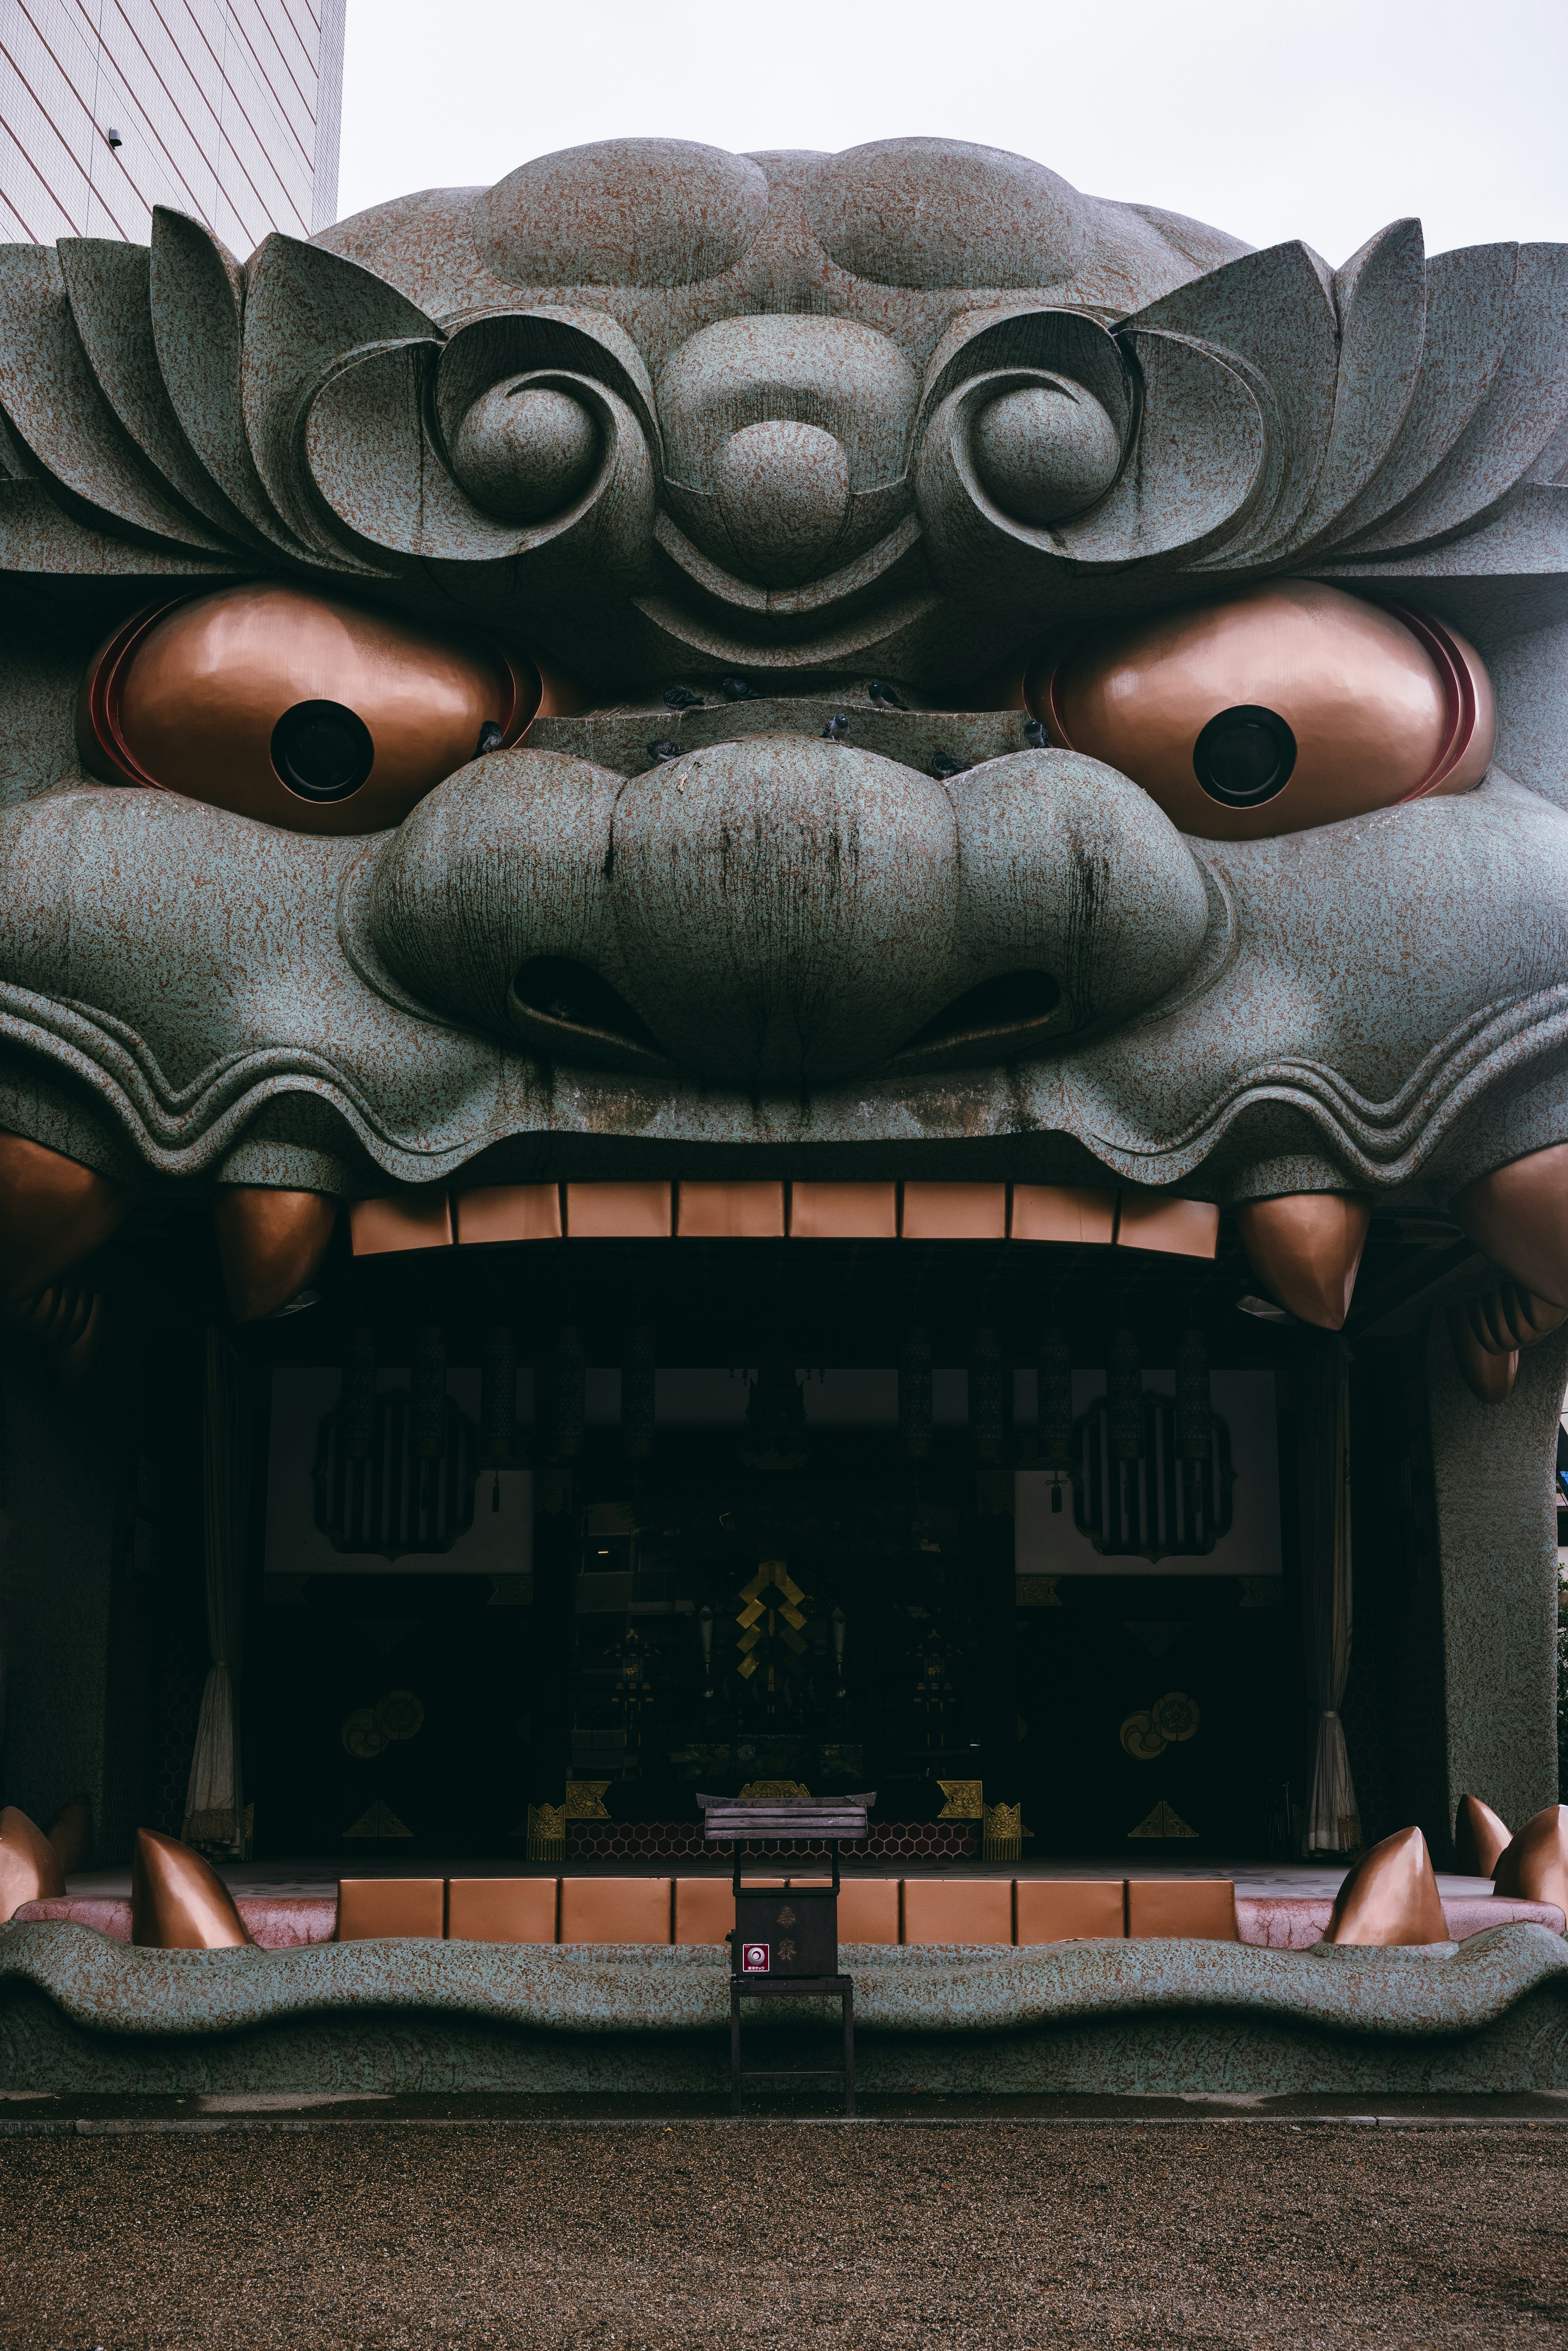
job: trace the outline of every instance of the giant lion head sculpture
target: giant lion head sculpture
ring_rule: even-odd
[[[0,1125],[131,1188],[150,1175],[352,1194],[486,1168],[565,1167],[581,1139],[620,1137],[620,1165],[812,1164],[1064,1177],[1091,1167],[1227,1203],[1324,1189],[1449,1199],[1567,1137],[1568,947],[1568,248],[1496,246],[1426,257],[1417,223],[1396,223],[1336,270],[1300,243],[1261,252],[1171,214],[1084,197],[1035,162],[951,141],[903,139],[831,156],[622,141],[532,161],[490,190],[427,191],[238,263],[193,220],[160,213],[151,249],[93,240],[0,249],[1,551],[10,625],[1,705]]]

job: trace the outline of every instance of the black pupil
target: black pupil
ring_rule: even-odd
[[[1268,800],[1285,788],[1295,765],[1297,744],[1290,726],[1277,713],[1260,705],[1238,705],[1218,714],[1203,727],[1194,747],[1194,769],[1203,790],[1214,800],[1231,807],[1251,807]]]
[[[273,764],[284,785],[299,796],[316,802],[335,802],[351,796],[368,778],[374,759],[374,746],[368,728],[354,712],[332,701],[319,700],[297,704],[278,721],[270,741]]]

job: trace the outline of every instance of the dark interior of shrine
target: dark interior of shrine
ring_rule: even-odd
[[[530,1807],[566,1804],[568,1860],[646,1852],[701,1830],[695,1795],[786,1781],[814,1793],[874,1789],[878,1823],[925,1825],[917,1860],[981,1857],[979,1802],[1022,1804],[1023,1856],[1289,1855],[1305,1767],[1298,1545],[1301,1369],[1326,1335],[1241,1307],[1257,1284],[1226,1221],[1214,1260],[1057,1245],[570,1241],[355,1259],[340,1233],[310,1310],[233,1333],[250,1418],[242,1738],[254,1859],[335,1856],[340,1869],[448,1855],[525,1865]],[[219,1319],[216,1264],[194,1220],[142,1210],[103,1255],[122,1363],[124,1545],[118,1578],[107,1855],[142,1821],[177,1833],[205,1655],[200,1478],[203,1329]],[[1415,1806],[1441,1736],[1441,1690],[1431,1687],[1420,1295],[1447,1263],[1454,1235],[1437,1220],[1378,1217],[1363,1265],[1353,1357],[1359,1646],[1345,1716],[1368,1833]],[[1114,1368],[1172,1373],[1268,1401],[1274,1475],[1266,1558],[1205,1520],[1260,1473],[1250,1454],[1228,1464],[1223,1414],[1207,1463],[1186,1463],[1145,1394],[1139,1443],[1168,1490],[1096,1547],[1079,1531],[1103,1461],[1082,1380]],[[1076,1541],[1075,1567],[1044,1569],[1019,1535],[1014,1499],[1032,1475],[1046,1549]],[[302,1550],[276,1520],[280,1479],[315,1522]],[[308,1374],[313,1418],[279,1415],[287,1381]],[[354,1382],[379,1399],[355,1458]],[[717,1412],[666,1412],[668,1392],[720,1399]]]

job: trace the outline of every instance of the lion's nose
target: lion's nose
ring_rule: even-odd
[[[1189,846],[1145,793],[1113,769],[1072,753],[1030,749],[985,762],[945,782],[881,755],[815,737],[779,734],[712,745],[631,778],[543,750],[494,752],[433,793],[402,826],[368,883],[366,946],[392,977],[427,1002],[517,1037],[551,1058],[685,1071],[754,1095],[797,1095],[862,1073],[901,1074],[1006,1061],[1120,1020],[1155,1002],[1193,968],[1209,927],[1209,893]]]
[[[951,968],[959,893],[956,819],[941,784],[892,760],[807,737],[778,735],[713,747],[632,780],[617,804],[613,831],[615,924],[630,998],[676,1062],[750,1092],[790,1092],[845,1076],[883,1058],[940,1007]]]
[[[843,444],[832,434],[812,423],[781,419],[755,423],[733,434],[717,456],[712,484],[734,563],[748,576],[768,586],[788,586],[808,580],[827,568],[849,511],[850,463]]]

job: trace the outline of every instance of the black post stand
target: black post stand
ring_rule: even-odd
[[[777,1971],[752,1973],[745,1970],[753,1921],[742,1921],[741,1850],[738,1841],[734,1846],[732,1883],[737,1918],[732,1947],[731,2017],[732,2114],[741,2114],[742,2084],[750,2081],[841,2081],[846,2117],[854,2116],[852,1979],[841,1973],[799,1974],[787,1963]],[[843,2037],[843,2063],[841,2068],[747,2069],[741,2064],[741,1999],[770,1996],[798,1997],[826,1996],[841,1999]],[[784,1913],[785,1921],[798,1928],[795,1903],[828,1915],[810,1922],[818,1930],[808,1938],[819,1951],[830,1941],[837,1962],[837,1903],[840,1891],[839,1849],[836,1842],[831,1847],[832,1889],[793,1887],[788,1876],[782,1888],[756,1889],[747,1907],[758,1909],[759,1896],[767,1910]],[[793,1938],[786,1949],[791,1960],[796,1956]],[[768,1952],[772,1959],[771,1945],[750,1945]]]
[[[844,2116],[852,2118],[856,2114],[853,2064],[853,1981],[847,1974],[817,1978],[797,1978],[785,1980],[731,1977],[731,2053],[732,2114],[738,2116],[742,2110],[742,2085],[750,2082],[842,2081]],[[802,2068],[771,2069],[744,2068],[741,2064],[741,2001],[742,1998],[777,1996],[836,1996],[841,2000],[843,2061],[841,2068]]]
[[[706,1834],[709,1840],[731,1842],[736,1925],[731,1933],[731,2113],[741,2114],[743,2087],[747,2083],[841,2083],[846,2118],[855,2116],[852,1979],[838,1970],[839,1840],[867,1834],[866,1811],[874,1796],[832,1801],[699,1798],[706,1817]],[[742,2001],[751,1997],[838,1998],[841,2002],[844,2053],[841,2067],[747,2068],[741,2062]],[[821,1837],[831,1845],[831,1886],[793,1884],[744,1886],[741,1849],[813,1842]]]

